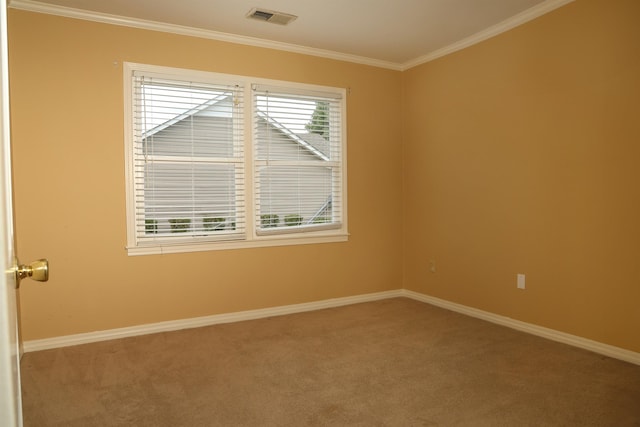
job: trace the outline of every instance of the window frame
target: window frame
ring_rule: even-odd
[[[340,88],[260,78],[135,63],[123,62],[124,82],[124,118],[125,178],[127,239],[126,249],[129,256],[171,253],[178,253],[291,245],[342,242],[348,241],[347,216],[347,128],[346,89]],[[245,212],[244,238],[229,240],[191,238],[187,241],[160,237],[151,242],[140,241],[136,227],[135,191],[134,120],[134,72],[138,72],[159,75],[173,80],[241,85],[244,91],[243,105],[244,117],[243,129],[241,137],[244,148],[244,190]],[[253,114],[254,110],[252,88],[256,85],[277,87],[290,90],[294,93],[333,93],[340,97],[340,179],[338,191],[342,202],[341,220],[337,227],[327,229],[320,227],[297,231],[293,233],[288,230],[264,233],[257,230],[257,219],[256,181],[254,177],[254,151]]]

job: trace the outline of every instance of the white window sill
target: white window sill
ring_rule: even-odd
[[[344,242],[348,241],[348,233],[341,233],[339,234],[327,234],[319,236],[297,236],[289,235],[276,237],[271,236],[267,239],[257,238],[253,240],[242,240],[218,242],[211,242],[176,244],[157,244],[133,247],[127,247],[128,256],[130,256],[194,252],[240,249],[277,246],[314,244]]]

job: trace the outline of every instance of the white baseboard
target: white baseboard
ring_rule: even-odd
[[[492,313],[405,289],[399,289],[390,291],[317,301],[313,302],[223,314],[187,319],[155,323],[123,328],[28,341],[23,343],[25,353],[30,352],[96,342],[142,335],[249,320],[317,310],[398,297],[406,297],[456,312],[534,335],[580,348],[640,366],[640,353],[635,352],[551,329],[535,325]]]
[[[587,350],[603,355],[638,365],[640,365],[640,353],[635,352],[551,329],[520,321],[510,318],[474,308],[444,300],[409,290],[403,289],[400,295],[416,300],[476,318],[480,319],[538,336]]]
[[[313,302],[267,308],[186,319],[148,324],[122,328],[63,336],[37,340],[24,341],[23,346],[25,353],[43,350],[129,337],[214,325],[283,315],[318,310],[403,296],[401,290],[388,291],[340,298],[329,299]]]

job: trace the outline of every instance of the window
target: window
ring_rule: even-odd
[[[256,228],[261,235],[303,231],[317,229],[340,228],[342,205],[340,187],[341,183],[340,116],[340,98],[327,94],[293,93],[291,89],[255,85],[253,89],[254,151],[254,177],[256,193]]]
[[[345,90],[244,77],[125,63],[125,133],[127,168],[127,226],[128,249],[130,255],[338,241],[346,241],[345,117]]]

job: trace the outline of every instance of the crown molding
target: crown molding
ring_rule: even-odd
[[[165,23],[90,11],[62,6],[48,4],[31,0],[9,0],[8,8],[96,22],[147,30],[163,32],[251,46],[278,50],[307,55],[400,71],[403,66],[398,63],[342,53],[338,52],[252,37]]]
[[[414,67],[434,60],[479,43],[503,33],[526,23],[567,4],[576,0],[547,0],[539,4],[499,23],[466,38],[425,55],[406,62],[401,65],[401,72]]]
[[[366,65],[399,71],[403,71],[469,47],[517,27],[576,0],[547,0],[504,21],[459,41],[427,54],[403,63],[398,63],[293,44],[184,26],[77,9],[63,6],[53,5],[32,0],[9,0],[8,7],[21,10],[95,22],[201,38],[271,49]]]

